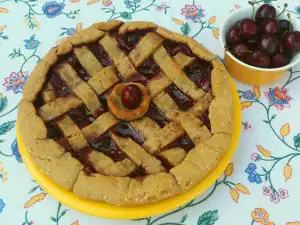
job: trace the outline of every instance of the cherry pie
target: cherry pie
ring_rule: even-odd
[[[24,89],[24,95],[19,107],[18,121],[22,138],[36,165],[55,182],[62,187],[73,192],[79,197],[119,205],[134,205],[154,202],[174,196],[193,187],[216,166],[229,147],[233,125],[233,102],[228,73],[220,60],[193,39],[173,32],[149,22],[136,22],[124,23],[119,21],[97,23],[69,38],[61,44],[51,49],[35,68]]]

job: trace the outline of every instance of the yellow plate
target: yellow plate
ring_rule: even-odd
[[[143,218],[161,214],[174,209],[194,199],[202,193],[214,183],[225,169],[235,152],[240,134],[241,124],[241,112],[240,103],[236,88],[233,81],[230,78],[230,83],[234,96],[234,129],[230,147],[225,155],[220,162],[204,179],[191,189],[183,193],[168,199],[153,203],[140,206],[117,206],[106,203],[82,199],[78,197],[70,191],[66,191],[51,180],[44,174],[40,170],[32,161],[30,154],[25,148],[17,123],[17,138],[20,152],[27,168],[32,176],[41,186],[45,191],[63,204],[78,211],[95,216],[116,219],[132,219]]]

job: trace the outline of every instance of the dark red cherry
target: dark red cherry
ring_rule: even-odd
[[[160,72],[160,68],[154,60],[153,57],[149,57],[148,59],[144,61],[140,67],[139,66],[138,71],[144,75],[149,78],[151,78],[151,76],[153,76],[159,73]]]
[[[131,85],[127,85],[122,91],[122,93],[121,97],[122,103],[126,108],[131,109],[137,108],[140,104],[142,100],[142,93],[140,89],[137,85],[133,84],[129,84]]]
[[[259,23],[261,23],[264,19],[269,18],[275,18],[276,16],[276,10],[274,6],[268,4],[264,4],[260,6],[257,11],[255,16],[255,20]]]
[[[128,53],[133,49],[146,33],[143,31],[138,31],[134,32],[129,32],[124,35],[117,35],[116,38],[122,50]]]
[[[237,44],[240,42],[240,34],[239,30],[235,28],[231,28],[228,32],[226,36],[226,42],[228,45],[232,45]]]
[[[280,26],[279,22],[275,19],[272,19],[268,18],[264,20],[263,20],[261,24],[260,25],[260,32],[266,34],[277,34],[280,30]]]
[[[277,54],[272,58],[271,63],[271,68],[275,68],[282,67],[288,64],[290,61],[283,53],[279,53]]]
[[[270,58],[267,53],[264,52],[260,50],[254,50],[247,58],[246,62],[251,65],[256,67],[263,68],[268,68],[270,65]]]
[[[269,34],[266,34],[262,35],[257,43],[257,45],[258,49],[259,49],[266,52],[267,54],[271,56],[275,54],[278,50],[280,46],[280,42],[278,37],[275,35]]]
[[[236,57],[242,61],[244,61],[250,53],[249,47],[245,44],[237,44],[232,47],[232,54]]]
[[[282,37],[282,36],[285,32],[289,31],[289,30],[291,26],[291,32],[293,29],[293,27],[291,23],[287,20],[283,20],[285,19],[281,20],[278,21],[280,26],[280,37]]]
[[[255,21],[251,19],[246,18],[246,19],[241,20],[241,21],[239,25],[240,31],[241,36],[246,39],[250,38],[251,37],[256,35],[258,31],[258,27]]]
[[[287,32],[284,36],[283,40],[283,44],[284,50],[285,50],[291,53],[299,52],[300,50],[300,32],[298,31],[294,31],[290,32]]]

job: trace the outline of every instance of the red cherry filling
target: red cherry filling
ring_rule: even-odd
[[[263,21],[264,19],[269,18],[275,18],[276,16],[276,10],[274,6],[267,4],[263,4],[265,5],[260,6],[257,11],[255,16],[255,20],[259,23]]]
[[[68,112],[68,116],[77,124],[80,129],[81,129],[93,123],[96,119],[87,109],[86,107],[82,106],[81,107],[75,108]]]
[[[167,124],[169,123],[169,121],[159,109],[152,103],[150,103],[149,109],[147,113],[147,116],[151,118],[153,120],[162,128]]]
[[[58,139],[62,137],[63,137],[62,133],[59,129],[54,122],[47,122],[49,123],[45,123],[45,124],[47,131],[47,136],[52,139]]]
[[[205,91],[209,91],[211,88],[211,84],[210,80],[211,76],[212,66],[210,63],[203,60],[197,60],[195,61],[185,68],[185,71],[188,77],[199,87]]]
[[[185,54],[191,57],[193,56],[193,54],[188,45],[183,43],[179,43],[167,40],[166,39],[163,43],[163,45],[170,56],[175,56],[178,52],[182,51]]]
[[[112,128],[112,132],[117,135],[123,137],[130,138],[140,145],[142,145],[144,142],[145,141],[143,137],[142,137],[132,128],[128,122],[122,122]]]
[[[53,87],[57,97],[66,97],[71,95],[74,93],[71,90],[60,77],[55,71],[56,70],[51,70],[49,73],[50,79],[49,81],[50,83]]]
[[[89,45],[89,48],[91,51],[102,65],[105,67],[110,66],[112,65],[112,61],[108,56],[106,52],[104,50],[102,46],[97,43],[96,43]]]
[[[137,178],[141,178],[147,175],[146,171],[145,170],[145,169],[140,166],[141,167],[137,167],[129,176],[129,177],[139,179]]]
[[[116,162],[116,161],[120,161],[126,158],[126,156],[120,149],[116,143],[112,140],[110,132],[105,132],[105,133],[91,141],[90,139],[89,142],[89,143],[92,148],[97,151],[102,152],[111,158]]]
[[[127,54],[131,51],[150,30],[144,30],[140,31],[128,32],[124,35],[115,34],[116,39],[118,42],[122,50]]]
[[[130,109],[134,109],[138,107],[142,101],[142,93],[140,89],[137,85],[133,84],[130,84],[126,86],[122,91],[121,99],[122,103],[126,108]]]
[[[169,94],[172,99],[174,100],[178,107],[179,108],[184,111],[186,111],[194,105],[194,100],[190,97],[188,96],[179,89],[178,88],[178,87],[173,84],[172,84],[168,86],[164,91]]]
[[[194,148],[195,146],[195,145],[189,137],[188,135],[184,135],[184,136],[167,145],[167,146],[163,148],[166,149],[167,149],[179,147],[183,149],[187,152]]]
[[[154,60],[153,57],[151,57],[149,58],[143,62],[141,66],[137,69],[140,73],[144,75],[148,78],[150,78],[156,75],[160,72],[160,68]]]

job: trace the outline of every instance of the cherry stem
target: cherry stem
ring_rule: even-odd
[[[276,18],[280,17],[286,10],[286,9],[288,6],[288,4],[286,2],[284,5],[284,8],[280,14],[276,16]]]
[[[263,2],[265,2],[265,0],[261,0],[261,1],[254,2],[254,4],[259,4]],[[274,2],[278,0],[272,0],[269,2]],[[268,2],[267,4],[269,4]]]
[[[288,31],[285,30],[282,36],[280,37],[283,38]],[[283,52],[283,51],[282,50],[282,52]]]
[[[289,31],[291,32],[292,31],[292,27],[291,16],[289,12],[287,15],[290,23],[289,26]]]
[[[240,51],[240,53],[252,53],[252,51],[247,50],[244,50]]]
[[[255,10],[254,6],[255,2],[249,1],[248,2],[251,6],[252,4],[252,19],[254,19]]]

